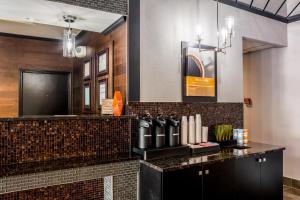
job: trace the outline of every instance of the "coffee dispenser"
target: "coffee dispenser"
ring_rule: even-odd
[[[176,116],[172,115],[167,119],[166,140],[166,142],[168,146],[172,147],[177,146],[180,144],[180,122]]]
[[[142,149],[146,149],[152,147],[152,130],[153,126],[151,114],[147,113],[142,118],[138,120],[138,144],[138,148]]]
[[[159,115],[154,119],[153,120],[153,141],[154,147],[159,148],[164,147],[165,145],[165,136],[166,136],[165,132],[166,126],[166,122],[165,118],[161,115]]]

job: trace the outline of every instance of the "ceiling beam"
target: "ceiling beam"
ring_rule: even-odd
[[[289,24],[290,23],[295,22],[300,20],[300,14],[296,14],[298,15],[294,15],[287,18]]]
[[[296,9],[299,5],[300,4],[300,0],[297,4],[291,11],[287,16],[288,19],[291,15]]]
[[[265,11],[270,1],[271,0],[268,0],[264,7],[263,11]]]
[[[254,0],[252,0],[250,4],[250,9],[252,7]]]
[[[278,13],[286,2],[286,0],[284,0],[274,15],[277,15]]]
[[[219,2],[227,5],[241,9],[249,12],[263,16],[269,18],[286,23],[288,23],[288,19],[285,19],[287,18],[282,16],[276,15],[275,15],[272,13],[253,7],[250,8],[248,4],[241,2],[238,1],[237,4],[235,1],[229,0],[219,0]],[[267,5],[269,1],[270,0],[268,0]],[[213,0],[215,1],[217,0]]]

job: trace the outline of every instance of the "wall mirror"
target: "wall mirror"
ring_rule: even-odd
[[[30,0],[26,1],[18,0],[12,1],[6,0],[0,8],[0,118],[5,118],[47,115],[68,115],[101,114],[101,104],[104,99],[112,99],[115,91],[120,91],[125,103],[127,100],[127,83],[128,27],[127,16],[86,8],[66,4],[62,7],[61,3],[50,1],[40,1]],[[18,12],[20,6],[26,13]],[[49,9],[52,12],[44,12]]]

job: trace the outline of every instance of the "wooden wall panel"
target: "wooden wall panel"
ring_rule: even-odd
[[[88,54],[87,58],[83,59],[75,59],[74,65],[74,69],[73,98],[73,108],[74,114],[82,114],[83,112],[82,108],[83,84],[83,66],[84,62],[88,59],[92,59],[94,63],[92,71],[94,73],[91,80],[92,84],[92,91],[94,91],[92,97],[92,109],[91,113],[98,113],[99,111],[97,107],[96,94],[96,86],[95,71],[96,73],[95,63],[96,59],[95,58],[97,52],[112,43],[113,43],[113,84],[109,84],[109,90],[113,91],[120,90],[123,96],[124,103],[126,102],[127,88],[127,23],[124,23],[117,28],[109,34],[105,36],[98,33],[87,32],[78,39],[78,45],[88,46]]]
[[[62,45],[60,41],[46,41],[22,38],[10,37],[4,36],[0,36],[0,117],[18,117],[19,91],[19,69],[47,70],[52,71],[65,71],[72,72],[73,64],[72,59],[64,58],[62,55]]]

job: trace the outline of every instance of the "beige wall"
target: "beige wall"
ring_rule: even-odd
[[[196,25],[199,24],[204,28],[204,44],[216,46],[216,2],[211,0],[141,0],[141,86],[141,101],[152,101],[181,102],[181,41],[196,41]],[[286,33],[287,25],[283,23],[228,6],[220,3],[220,19],[224,19],[224,16],[233,15],[237,21],[236,30],[232,48],[228,50],[227,55],[218,55],[218,102],[242,102],[243,98],[243,67],[242,38],[245,37],[283,46],[287,45],[287,37]]]
[[[300,163],[300,133],[299,129],[300,121],[300,94],[299,90],[300,86],[300,78],[299,80],[300,69],[299,65],[300,61],[300,52],[299,48],[300,40],[300,22],[296,22],[288,25],[288,47],[260,51],[244,56],[244,66],[245,96],[253,98],[253,108],[245,108],[245,127],[249,128],[250,132],[250,140],[285,146],[287,148],[284,154],[284,175],[293,178],[300,180],[300,173],[299,169]]]

